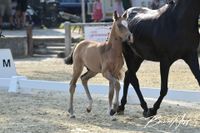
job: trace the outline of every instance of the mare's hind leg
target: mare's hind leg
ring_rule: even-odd
[[[70,113],[70,117],[73,118],[75,118],[74,114],[73,105],[73,98],[76,86],[76,83],[83,69],[83,67],[82,63],[79,62],[78,64],[77,61],[74,61],[73,69],[73,73],[72,80],[70,82],[70,90],[69,88],[70,94],[70,99],[68,112]]]
[[[184,59],[184,60],[189,66],[193,74],[197,80],[199,85],[200,85],[200,72],[199,68],[198,55],[196,51],[195,53],[191,53],[187,55]]]
[[[89,70],[81,76],[82,83],[84,87],[85,91],[89,101],[89,106],[88,104],[87,111],[88,113],[91,112],[92,108],[92,105],[93,101],[89,91],[88,86],[87,84],[89,79],[95,76],[97,73],[93,72]]]

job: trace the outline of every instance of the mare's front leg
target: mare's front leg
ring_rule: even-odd
[[[117,114],[124,114],[125,106],[126,102],[127,104],[127,99],[128,89],[130,82],[129,78],[129,74],[128,69],[125,73],[124,81],[123,90],[123,95],[121,100],[121,104],[118,108],[117,112],[119,113]]]
[[[125,73],[124,82],[123,92],[123,96],[121,100],[121,104],[118,109],[118,113],[121,114],[123,114],[125,107],[126,102],[127,104],[127,97],[129,84],[131,83],[131,84],[134,88],[139,99],[141,104],[142,109],[143,107],[144,112],[148,110],[147,104],[146,103],[140,90],[139,82],[137,78],[136,73],[138,70],[140,66],[143,61],[144,60],[138,57],[133,54],[131,56],[129,55],[124,55],[125,57],[126,62],[128,69]]]
[[[161,82],[161,89],[159,98],[158,98],[153,107],[154,108],[149,108],[148,111],[143,113],[144,117],[149,117],[153,116],[157,114],[157,111],[160,107],[160,105],[163,99],[166,95],[168,91],[168,79],[169,69],[172,63],[172,62],[169,61],[168,58],[165,58],[160,61],[160,66]]]
[[[199,66],[198,57],[198,53],[196,52],[192,53],[189,53],[185,58],[184,56],[184,61],[187,63],[196,79],[197,79],[199,86],[200,84],[200,73]]]
[[[118,109],[118,113],[121,114],[123,114],[124,113],[125,105],[127,102],[128,87],[130,83],[131,83],[131,84],[134,88],[137,95],[140,101],[141,106],[145,113],[146,112],[148,111],[148,107],[146,101],[145,101],[143,96],[140,90],[139,82],[138,81],[137,77],[135,73],[129,73],[131,72],[127,70],[125,74],[124,83],[123,96],[121,100],[121,104]]]
[[[143,113],[147,112],[148,111],[148,107],[146,101],[145,101],[141,91],[140,89],[139,82],[137,78],[136,73],[129,73],[130,77],[130,81],[132,86],[133,86],[138,97],[140,101],[140,104],[144,112]]]

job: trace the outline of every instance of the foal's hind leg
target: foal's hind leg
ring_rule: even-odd
[[[76,85],[76,83],[83,69],[83,65],[79,62],[80,63],[75,63],[78,61],[75,61],[73,67],[73,73],[72,80],[70,82],[70,90],[69,88],[70,94],[70,99],[68,112],[70,113],[70,117],[72,118],[76,117],[74,116],[73,103],[73,96],[75,91]]]
[[[88,113],[91,112],[92,108],[92,105],[93,101],[89,91],[88,86],[87,84],[89,79],[95,76],[97,73],[93,72],[89,70],[81,76],[82,83],[84,87],[86,93],[89,101],[89,106],[88,104],[87,111]]]

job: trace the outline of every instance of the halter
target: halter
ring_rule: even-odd
[[[109,36],[111,32],[109,32],[107,38],[106,39],[106,43],[108,41],[109,37]],[[112,27],[108,28],[111,29],[112,29]]]

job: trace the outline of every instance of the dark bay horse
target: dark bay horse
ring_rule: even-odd
[[[73,74],[72,79],[70,82],[70,97],[69,110],[68,110],[72,118],[74,118],[73,103],[73,96],[75,91],[76,83],[82,72],[84,67],[86,67],[88,71],[84,74],[81,77],[82,83],[86,92],[89,102],[89,104],[87,108],[87,112],[90,112],[92,109],[92,103],[93,101],[89,91],[88,85],[87,84],[88,80],[95,76],[98,73],[102,73],[103,77],[104,77],[109,80],[109,112],[111,116],[115,114],[118,108],[119,102],[119,95],[120,85],[119,80],[121,76],[121,70],[124,64],[122,52],[122,47],[123,41],[131,41],[131,34],[128,28],[128,24],[126,19],[127,18],[122,16],[118,16],[117,12],[115,11],[113,15],[113,23],[110,35],[109,36],[108,41],[104,43],[100,43],[95,41],[85,40],[77,44],[71,54],[65,59],[65,63],[68,64],[73,64]],[[112,102],[114,93],[115,91],[115,100],[112,109]]]
[[[148,117],[156,115],[161,103],[163,99],[166,95],[168,91],[168,75],[170,67],[175,61],[179,59],[183,59],[188,65],[200,85],[200,73],[199,66],[197,49],[199,44],[199,39],[200,37],[198,29],[198,20],[200,12],[200,0],[178,0],[175,4],[173,1],[157,10],[151,10],[147,8],[137,7],[126,10],[124,14],[127,15],[128,25],[129,29],[132,34],[134,39],[134,43],[126,43],[126,45],[123,45],[123,52],[128,69],[125,74],[124,82],[123,95],[121,100],[121,104],[119,107],[118,112],[123,112],[127,101],[127,95],[128,87],[130,83],[134,88],[140,100],[141,106],[144,111],[143,113],[144,117]],[[161,88],[160,95],[155,103],[152,108],[148,108],[147,104],[142,95],[139,84],[136,74],[143,60],[147,60],[160,62]]]

